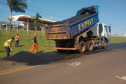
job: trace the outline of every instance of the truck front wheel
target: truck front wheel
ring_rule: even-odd
[[[105,40],[104,44],[102,48],[105,49],[107,48],[107,44],[108,44],[106,40]]]
[[[86,51],[85,41],[84,43],[84,41],[80,41],[79,46],[78,52],[82,54]]]
[[[86,44],[86,50],[89,52],[93,51],[93,45],[92,41],[87,41]]]

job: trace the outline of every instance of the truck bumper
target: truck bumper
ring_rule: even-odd
[[[65,50],[78,50],[75,48],[62,48],[54,47],[56,48],[51,48],[54,49]]]

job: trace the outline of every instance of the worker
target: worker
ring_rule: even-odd
[[[18,47],[19,43],[19,37],[18,33],[16,33],[15,38],[15,47]]]
[[[38,33],[34,33],[32,43],[32,49],[30,51],[31,54],[34,49],[35,47],[36,49],[36,53],[38,53],[38,46],[36,38],[37,34]]]
[[[12,39],[7,40],[4,44],[4,45],[6,49],[7,54],[7,58],[9,58],[10,50],[12,50],[11,45],[14,40],[14,37],[10,38]]]

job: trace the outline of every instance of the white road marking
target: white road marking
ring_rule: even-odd
[[[67,63],[68,65],[77,66],[81,64],[81,62],[77,62],[73,63]]]
[[[116,77],[123,80],[126,80],[126,76],[121,77],[117,76]]]

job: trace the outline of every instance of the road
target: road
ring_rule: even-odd
[[[108,45],[107,49],[103,50],[105,49],[95,48],[95,50],[94,51],[90,53],[86,53],[83,55],[76,53],[62,53],[62,54],[57,52],[43,53],[39,54],[39,55],[43,60],[45,62],[38,62],[38,63],[35,61],[31,63],[27,62],[23,62],[12,61],[1,59],[0,62],[0,84],[126,84],[126,43],[119,43],[121,44],[116,44]],[[46,57],[47,55],[47,59]]]

